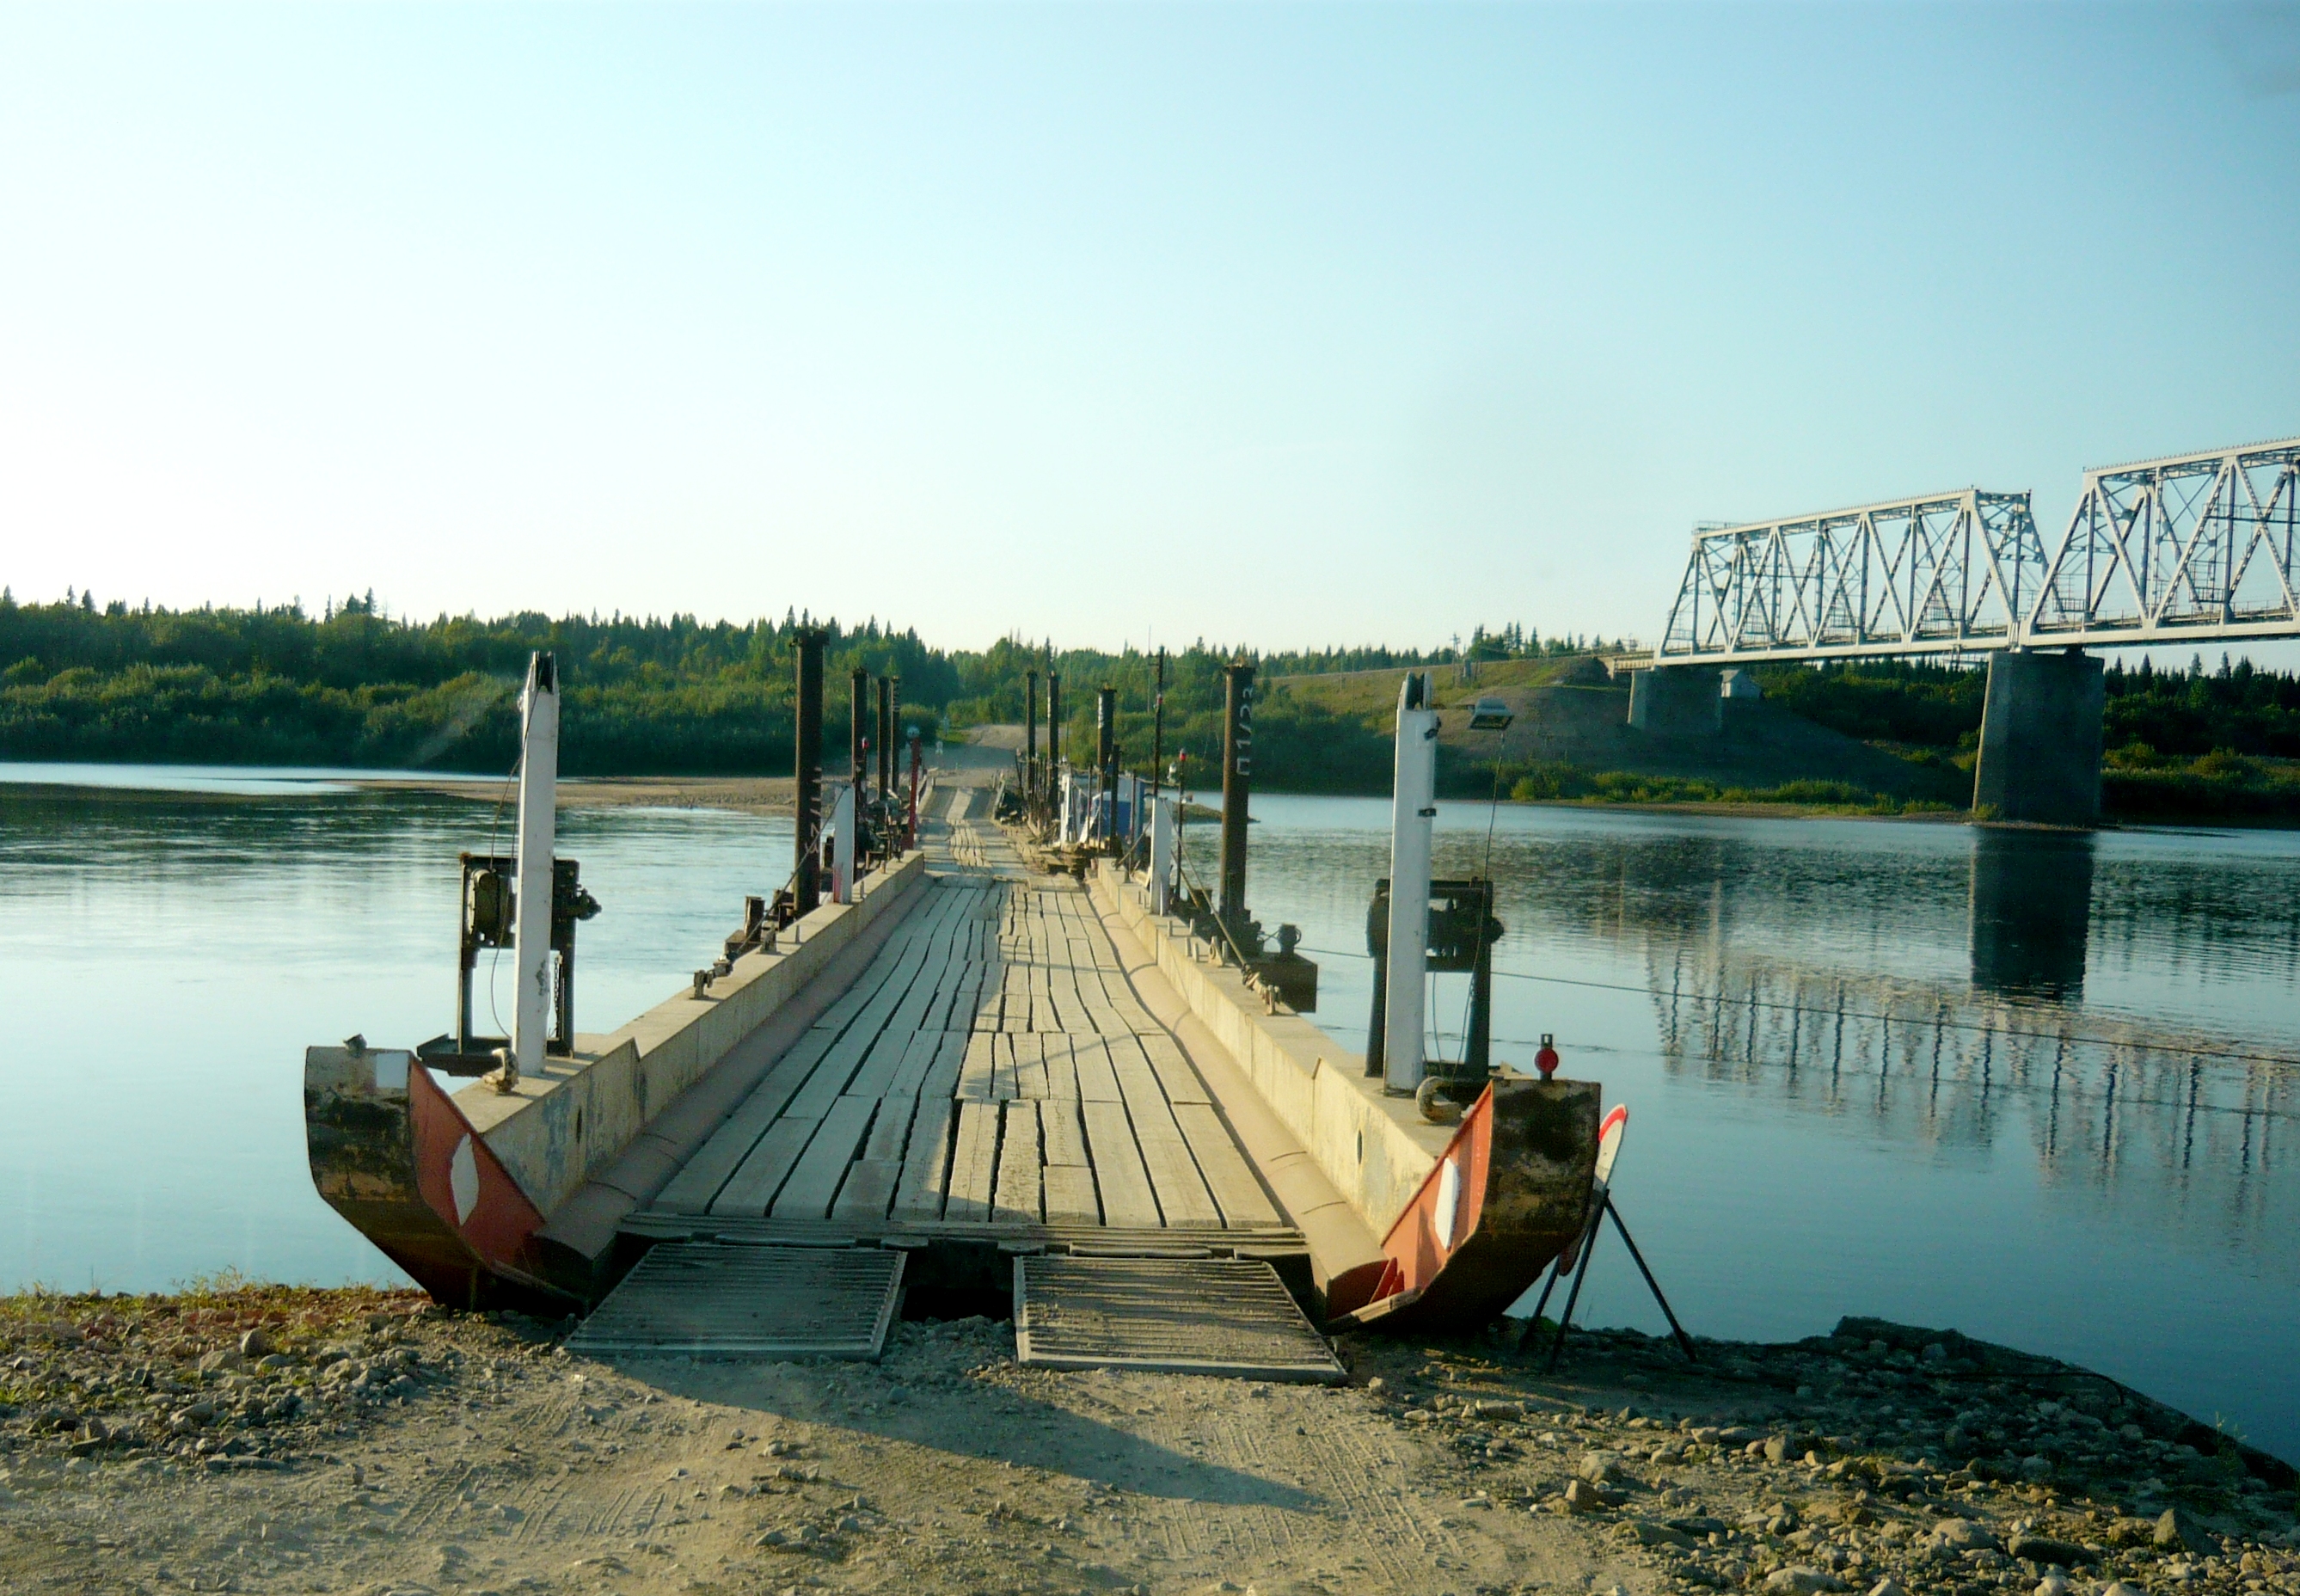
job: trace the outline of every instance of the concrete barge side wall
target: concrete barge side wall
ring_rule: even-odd
[[[507,1095],[478,1082],[455,1093],[455,1105],[538,1211],[548,1216],[595,1176],[614,1164],[658,1114],[793,998],[874,923],[909,907],[924,875],[925,855],[912,850],[893,866],[858,883],[856,903],[821,907],[782,933],[777,951],[746,953],[699,999],[682,992],[604,1036],[579,1036],[574,1058],[548,1060],[542,1074],[522,1079]]]
[[[1181,922],[1150,914],[1146,891],[1105,865],[1093,874],[1093,890],[1153,956],[1161,973],[1243,1070],[1258,1092],[1378,1239],[1385,1235],[1428,1178],[1453,1136],[1453,1128],[1422,1123],[1410,1099],[1387,1097],[1379,1081],[1364,1077],[1362,1056],[1339,1047],[1313,1023],[1282,1007],[1273,1013],[1233,967],[1201,962]]]

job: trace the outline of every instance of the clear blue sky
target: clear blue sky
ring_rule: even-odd
[[[1011,629],[1065,641],[1438,642],[1479,622],[1654,636],[1696,518],[1757,518],[1962,483],[2030,489],[2054,538],[2087,464],[2300,432],[2300,6],[1886,5],[284,6],[0,8],[0,577],[23,596],[242,602],[371,588],[396,613],[534,608],[895,617],[942,643],[978,646]]]

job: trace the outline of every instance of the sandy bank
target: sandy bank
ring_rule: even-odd
[[[794,782],[787,777],[646,777],[562,779],[556,792],[558,808],[640,807],[723,809],[763,815],[788,815],[794,811]],[[362,779],[354,783],[361,790],[420,792],[490,801],[499,793],[512,790],[512,783],[479,785],[468,779],[413,776]]]

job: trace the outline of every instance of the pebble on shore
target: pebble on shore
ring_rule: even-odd
[[[1508,1351],[1513,1335],[1412,1353],[1361,1342],[1402,1418],[1419,1421],[1496,1500],[1584,1523],[1680,1591],[1748,1589],[1796,1596],[1840,1591],[1888,1596],[2300,1596],[2300,1533],[2295,1530],[2294,1471],[2287,1465],[2091,1372],[1946,1333],[1849,1318],[1831,1335],[1779,1347],[1702,1341],[1694,1365],[1670,1341],[1628,1332],[1576,1333],[1557,1379],[1534,1375],[1539,1358]]]
[[[0,1299],[0,1483],[26,1464],[59,1461],[68,1471],[109,1463],[227,1472],[286,1468],[315,1455],[388,1408],[421,1400],[443,1386],[519,1377],[523,1361],[554,1350],[550,1327],[515,1316],[446,1316],[415,1291],[229,1286],[173,1296],[36,1294]]]

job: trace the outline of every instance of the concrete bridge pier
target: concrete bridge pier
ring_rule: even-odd
[[[1713,666],[1674,665],[1638,670],[1630,673],[1630,698],[1628,723],[1633,728],[1657,735],[1715,735],[1722,730],[1721,672]]]
[[[2089,826],[2099,819],[2104,687],[2101,660],[2073,648],[2054,654],[2015,649],[1990,656],[1974,800],[1976,813],[1998,820],[2072,826]]]

